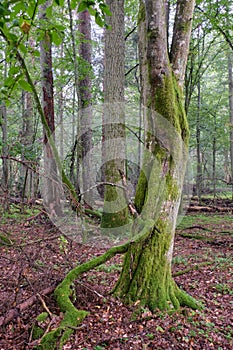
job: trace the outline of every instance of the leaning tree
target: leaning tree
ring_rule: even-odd
[[[174,236],[181,196],[186,164],[189,133],[188,125],[183,104],[183,92],[184,78],[189,48],[193,12],[195,1],[178,0],[176,4],[176,12],[171,45],[169,45],[168,31],[168,1],[162,0],[146,0],[140,2],[139,17],[139,42],[142,100],[144,107],[145,133],[146,137],[143,168],[140,175],[136,193],[135,203],[137,210],[140,215],[133,225],[133,232],[132,243],[127,250],[121,275],[115,288],[114,293],[128,303],[133,303],[137,301],[153,310],[157,308],[162,309],[178,308],[181,304],[197,308],[196,302],[189,296],[179,289],[171,275],[171,265],[174,241]]]

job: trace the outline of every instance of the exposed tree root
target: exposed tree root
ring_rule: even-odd
[[[106,252],[102,255],[95,258],[71,270],[66,276],[63,281],[59,284],[55,290],[54,294],[57,302],[60,309],[64,314],[63,319],[59,327],[53,330],[42,337],[40,345],[37,346],[37,349],[43,350],[54,349],[61,349],[65,342],[67,341],[74,330],[83,320],[88,314],[88,312],[81,310],[77,310],[73,304],[70,298],[72,295],[72,285],[75,280],[83,273],[87,272],[108,261],[114,256],[118,254],[122,254],[126,252],[130,243],[128,242],[120,246],[112,247]]]
[[[72,286],[75,280],[82,274],[91,270],[108,261],[117,254],[124,254],[135,244],[147,242],[153,220],[148,220],[148,222],[144,223],[144,228],[142,228],[140,234],[136,236],[134,240],[126,243],[120,246],[112,247],[102,255],[94,258],[91,260],[76,267],[69,272],[61,283],[56,287],[54,294],[58,305],[63,315],[63,319],[58,327],[49,332],[42,337],[40,343],[36,348],[41,350],[54,349],[61,349],[72,333],[88,314],[88,312],[81,310],[77,310],[71,301],[73,292],[72,290]],[[173,279],[171,279],[168,289],[169,299],[174,309],[178,309],[181,306],[187,306],[194,309],[200,308],[200,305],[190,296],[178,287]],[[143,300],[141,300],[141,301],[143,305]]]

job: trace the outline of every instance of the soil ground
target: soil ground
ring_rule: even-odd
[[[233,223],[232,209],[228,211],[189,212],[177,228],[173,261],[173,275],[178,285],[202,303],[204,307],[200,312],[184,308],[169,315],[159,311],[152,315],[149,310],[135,305],[128,307],[112,297],[109,293],[119,276],[122,260],[120,256],[115,257],[106,264],[82,276],[74,285],[75,306],[80,309],[88,310],[89,314],[80,327],[76,328],[68,343],[62,349],[98,350],[107,349],[115,350],[122,349],[151,349],[228,350],[233,349]],[[80,244],[65,238],[43,215],[35,216],[34,220],[28,220],[26,215],[20,215],[15,208],[13,213],[7,216],[3,215],[0,224],[0,262],[1,266],[0,285],[0,319],[4,324],[0,329],[0,350],[10,350],[33,349],[35,327],[48,331],[54,328],[62,316],[54,301],[52,293],[43,295],[47,288],[58,284],[71,268],[103,253],[105,249]],[[47,310],[54,316],[43,321],[36,320],[37,316]],[[11,309],[16,316],[6,324],[5,320]],[[19,310],[22,305],[26,307]]]

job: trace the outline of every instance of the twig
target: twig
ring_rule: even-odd
[[[129,210],[131,214],[134,218],[138,217],[139,215],[135,207],[135,206],[130,197],[129,189],[128,189],[126,177],[124,173],[121,169],[118,169],[119,172],[122,180],[122,184],[123,186],[125,199],[127,203]]]
[[[79,281],[77,281],[75,282],[79,284],[88,290],[92,292],[98,296],[99,297],[103,299],[108,299],[106,297],[100,294],[96,291],[92,289],[85,284]]]
[[[200,229],[205,231],[212,232],[212,230],[206,228],[198,225],[194,225],[196,226],[190,226],[185,228],[181,230],[181,232],[186,230],[193,229]]]
[[[189,271],[199,270],[201,267],[211,265],[213,264],[213,261],[205,261],[207,262],[203,262],[199,264],[198,264],[186,269],[182,270],[179,271],[174,273],[173,276],[174,277],[175,277],[191,272]]]
[[[39,293],[37,293],[37,296],[41,302],[43,307],[45,310],[49,315],[52,320],[52,316],[53,316],[49,309],[48,308],[45,302]]]
[[[41,238],[37,240],[31,241],[17,245],[17,247],[24,247],[30,245],[34,245],[34,244],[46,241],[50,241],[61,237],[61,234],[58,234],[58,235],[50,237],[45,238]]]

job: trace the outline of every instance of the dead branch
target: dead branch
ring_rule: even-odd
[[[202,206],[194,205],[196,206],[191,206],[186,210],[189,212],[193,212],[191,211],[198,212],[229,212],[233,211],[233,208],[231,207],[224,207],[208,206]]]
[[[210,265],[213,265],[213,261],[207,261],[200,263],[193,266],[189,268],[175,272],[174,274],[173,272],[173,277],[175,277],[188,273],[192,271],[198,270],[202,267]]]
[[[190,226],[185,228],[181,230],[181,232],[186,230],[193,229],[200,229],[206,231],[212,232],[213,231],[202,226],[196,225],[194,226]]]
[[[130,196],[129,190],[127,184],[126,176],[122,170],[120,169],[118,169],[120,176],[121,176],[123,188],[125,199],[127,203],[129,210],[131,214],[134,218],[138,217],[139,215],[136,209],[134,204],[131,199]]]
[[[21,312],[22,312],[31,306],[36,302],[38,298],[38,294],[32,296],[14,308],[10,309],[6,314],[5,316],[0,317],[0,327],[6,325],[13,320],[18,316],[19,316]],[[48,295],[52,293],[55,290],[56,286],[57,285],[53,285],[39,292],[40,295]]]

